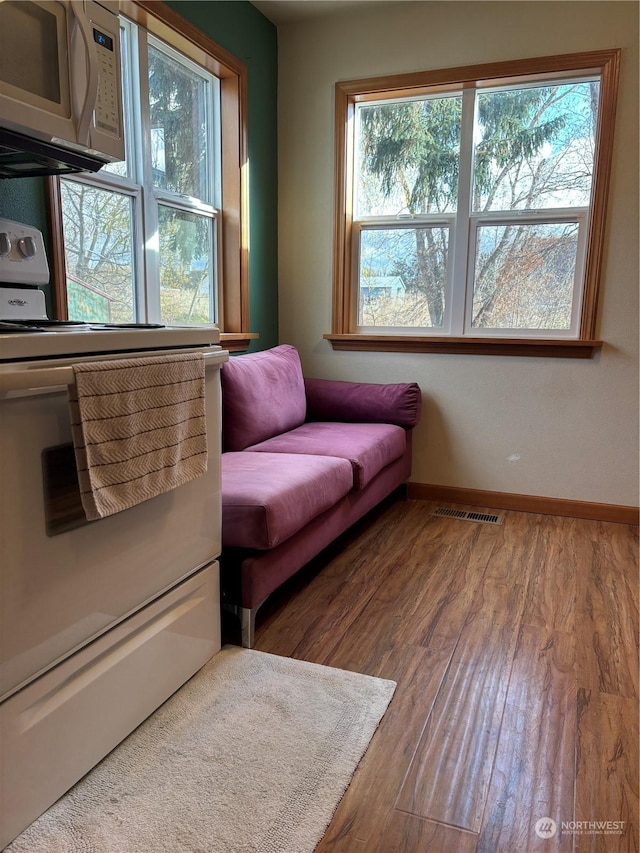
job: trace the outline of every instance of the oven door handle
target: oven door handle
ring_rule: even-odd
[[[62,388],[74,383],[74,373],[72,367],[62,366],[61,367],[41,368],[4,371],[0,373],[0,392],[4,393],[14,391],[35,392]]]
[[[11,369],[8,365],[6,369],[0,370],[0,396],[21,396],[58,391],[74,383],[75,379],[73,367],[69,365],[55,367]],[[209,353],[203,353],[206,368],[218,366],[229,359],[229,353],[223,350]]]

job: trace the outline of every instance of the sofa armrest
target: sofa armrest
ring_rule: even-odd
[[[416,383],[379,384],[304,378],[307,403],[307,421],[327,421],[361,423],[384,423],[396,425],[409,429],[415,426],[420,418],[422,400],[420,386]]]

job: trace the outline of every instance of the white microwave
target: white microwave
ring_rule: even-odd
[[[103,0],[0,0],[0,177],[30,176],[79,171],[95,171],[106,163],[125,159],[122,108],[119,27],[117,5]]]

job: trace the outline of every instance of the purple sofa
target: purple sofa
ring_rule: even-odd
[[[294,346],[282,345],[266,351],[231,358],[221,369],[223,433],[222,476],[222,536],[221,577],[223,603],[241,617],[243,646],[252,648],[256,612],[265,598],[390,493],[407,481],[411,470],[411,430],[420,418],[421,394],[417,383],[389,384],[358,383],[303,378],[299,356]]]

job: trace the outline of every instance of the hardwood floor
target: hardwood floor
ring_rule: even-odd
[[[396,680],[398,686],[393,699],[316,853],[471,853],[543,851],[638,851],[638,530],[624,525],[503,511],[504,525],[494,526],[432,516],[432,502],[399,500],[376,512],[346,536],[332,554],[304,570],[265,604],[257,616],[256,649]],[[554,837],[538,837],[535,822],[551,817],[557,825]],[[588,826],[593,821],[623,822],[623,834],[612,834],[618,825]]]

